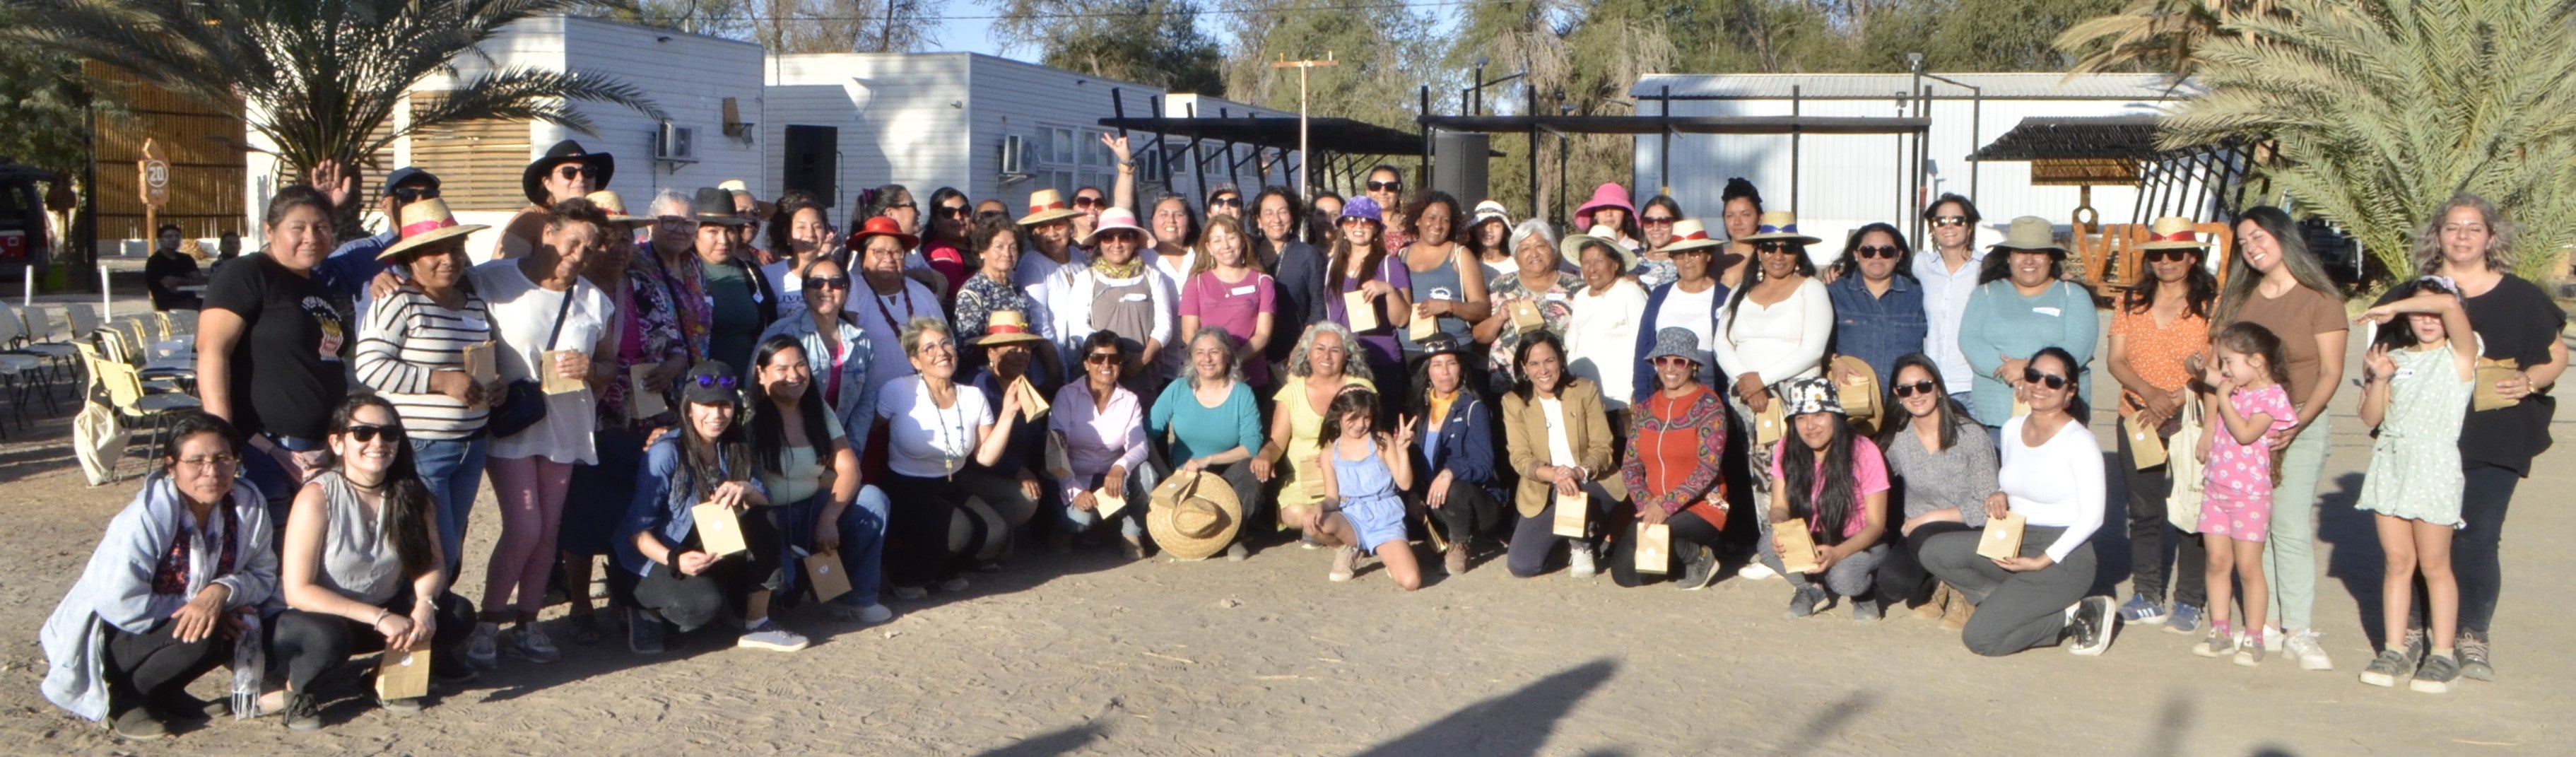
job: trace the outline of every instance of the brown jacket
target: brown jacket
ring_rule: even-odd
[[[1536,517],[1549,503],[1554,487],[1532,475],[1537,468],[1550,462],[1546,411],[1539,402],[1523,400],[1516,392],[1505,392],[1501,398],[1502,418],[1506,432],[1509,463],[1520,477],[1515,504],[1522,517]],[[1559,393],[1567,423],[1567,440],[1579,466],[1589,471],[1592,479],[1603,481],[1615,497],[1622,494],[1618,481],[1618,462],[1612,450],[1612,437],[1598,386],[1586,378],[1570,377]]]

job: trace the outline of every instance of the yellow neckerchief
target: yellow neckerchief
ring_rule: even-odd
[[[1444,397],[1436,389],[1428,390],[1430,401],[1430,413],[1433,418],[1445,420],[1453,404],[1460,396],[1460,391],[1452,391]]]

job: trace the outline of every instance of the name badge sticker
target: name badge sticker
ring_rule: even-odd
[[[2052,317],[2062,317],[2062,309],[2052,306],[2033,307],[2032,311],[2038,313]]]

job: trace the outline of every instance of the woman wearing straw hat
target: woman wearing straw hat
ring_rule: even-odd
[[[2089,289],[2062,279],[2062,265],[2069,252],[2055,241],[2052,225],[2044,219],[2025,215],[2012,220],[2005,239],[1992,247],[2002,255],[1989,254],[1979,287],[1971,297],[1962,318],[1958,345],[1975,372],[1973,411],[1978,421],[1994,430],[2011,417],[2022,374],[2030,356],[2045,347],[2060,347],[2074,357],[2078,374],[2087,373],[2099,326]]]
[[[1082,345],[1091,333],[1108,331],[1122,340],[1123,353],[1133,363],[1121,374],[1142,385],[1150,380],[1145,369],[1156,364],[1177,330],[1177,295],[1147,261],[1139,259],[1150,239],[1148,231],[1123,207],[1102,212],[1097,229],[1084,242],[1095,247],[1092,263],[1077,276],[1072,287],[1071,306],[1088,312],[1088,318],[1076,331],[1056,334],[1057,346],[1075,362],[1085,354]],[[1064,370],[1071,373],[1075,366],[1066,364]]]
[[[1564,260],[1576,265],[1584,287],[1573,294],[1564,332],[1565,370],[1599,385],[1605,409],[1614,414],[1625,413],[1632,399],[1644,393],[1634,382],[1641,352],[1651,348],[1651,339],[1641,348],[1639,337],[1645,315],[1652,312],[1650,295],[1624,275],[1632,263],[1631,256],[1613,241],[1587,235],[1570,235],[1556,245]],[[1613,417],[1613,427],[1622,426],[1621,419]]]
[[[557,143],[523,170],[522,192],[532,205],[517,212],[503,226],[503,234],[492,256],[496,260],[522,257],[542,243],[551,207],[564,200],[580,198],[608,186],[617,167],[611,154],[587,152],[578,142],[566,139]]]
[[[1819,377],[1793,380],[1784,387],[1783,397],[1792,430],[1774,445],[1770,475],[1775,481],[1766,517],[1758,522],[1765,538],[1757,540],[1764,564],[1786,575],[1795,591],[1787,611],[1791,619],[1814,614],[1831,596],[1846,598],[1856,621],[1880,620],[1875,573],[1889,549],[1882,539],[1887,529],[1888,469],[1877,445],[1852,429],[1839,402],[1837,384]],[[1794,519],[1806,525],[1814,548],[1812,573],[1789,573],[1783,563],[1780,543],[1772,525]]]
[[[1461,243],[1467,246],[1469,253],[1484,267],[1489,284],[1516,270],[1513,248],[1509,241],[1514,228],[1506,208],[1499,202],[1488,199],[1477,203],[1466,228],[1458,233]]]
[[[1449,543],[1444,556],[1444,567],[1450,575],[1465,573],[1476,536],[1498,530],[1505,520],[1494,445],[1497,430],[1491,407],[1468,384],[1468,363],[1463,344],[1437,336],[1425,343],[1422,390],[1407,403],[1412,415],[1425,425],[1418,439],[1422,464],[1418,470],[1432,474],[1410,492],[1433,511],[1448,529]]]
[[[1650,289],[1636,338],[1639,352],[1653,348],[1651,342],[1663,328],[1678,327],[1691,331],[1703,346],[1716,344],[1718,314],[1729,299],[1729,289],[1712,276],[1715,253],[1724,243],[1708,234],[1696,219],[1674,222],[1672,241],[1661,250],[1673,268],[1673,280]],[[1634,397],[1654,391],[1655,379],[1650,373],[1638,373],[1625,389]],[[1700,382],[1716,387],[1720,366],[1704,363]]]
[[[1797,232],[1795,215],[1786,211],[1764,212],[1755,234],[1740,239],[1755,246],[1755,260],[1727,301],[1711,343],[1727,382],[1730,404],[1743,428],[1757,428],[1756,420],[1775,400],[1769,388],[1788,380],[1816,377],[1822,373],[1823,357],[1832,335],[1834,307],[1804,248],[1821,240]],[[1768,502],[1772,495],[1772,445],[1750,444],[1746,449],[1754,502]],[[1756,580],[1770,577],[1772,571],[1759,563],[1747,564],[1740,575]]]
[[[1573,310],[1576,294],[1586,286],[1580,276],[1564,269],[1554,233],[1543,220],[1532,218],[1511,231],[1512,269],[1494,281],[1490,294],[1493,301],[1492,312],[1472,330],[1476,340],[1487,345],[1489,386],[1497,393],[1507,390],[1516,380],[1517,367],[1514,361],[1519,342],[1529,334],[1543,331],[1564,335]],[[1515,311],[1537,314],[1539,322],[1524,329],[1524,318],[1516,317]]]
[[[1131,561],[1145,558],[1140,510],[1130,509],[1104,515],[1112,499],[1139,502],[1148,498],[1155,473],[1146,465],[1146,415],[1138,395],[1121,385],[1125,366],[1131,363],[1117,334],[1099,330],[1085,339],[1082,355],[1083,381],[1069,382],[1055,393],[1049,420],[1051,438],[1060,443],[1067,467],[1057,481],[1061,495],[1060,526],[1068,533],[1080,534],[1115,519],[1124,556]]]
[[[470,509],[481,486],[487,451],[484,429],[491,405],[499,398],[500,386],[476,381],[465,364],[466,348],[490,342],[495,334],[486,303],[465,281],[470,264],[464,249],[465,237],[488,226],[456,224],[442,199],[427,199],[402,208],[402,237],[380,255],[401,274],[402,286],[387,296],[373,298],[360,328],[355,360],[356,378],[390,401],[404,422],[421,477],[437,505],[436,519],[447,573],[452,581],[462,560],[462,543]]]
[[[982,354],[981,365],[969,383],[982,394],[988,406],[1000,407],[1004,393],[1015,391],[1014,385],[1025,378],[1030,388],[1043,393],[1050,389],[1051,378],[1038,374],[1040,357],[1053,351],[1047,340],[1039,336],[1021,312],[1002,310],[990,314],[985,335],[971,343],[971,349]],[[1038,422],[1016,423],[1010,431],[1001,458],[989,468],[1017,481],[1022,496],[1031,503],[1046,502],[1054,486],[1039,473],[1045,468],[1046,426]],[[1052,543],[1059,554],[1070,550],[1069,539]]]
[[[1729,512],[1721,480],[1727,429],[1724,406],[1713,390],[1699,383],[1700,365],[1709,359],[1696,337],[1678,326],[1662,329],[1647,357],[1658,380],[1659,390],[1639,398],[1633,407],[1629,438],[1620,474],[1634,510],[1612,521],[1610,567],[1614,583],[1625,588],[1644,584],[1635,562],[1639,532],[1627,523],[1668,526],[1675,557],[1688,556],[1677,578],[1679,589],[1698,590],[1714,579],[1717,563],[1715,551]]]
[[[607,558],[614,569],[613,534],[632,497],[649,432],[677,421],[670,409],[678,407],[677,380],[690,365],[680,312],[644,254],[638,254],[635,231],[654,220],[630,215],[617,192],[602,190],[586,198],[607,214],[609,226],[600,249],[585,262],[584,279],[606,293],[616,308],[609,326],[617,349],[603,352],[608,378],[594,388],[594,463],[574,465],[556,538],[563,565],[562,586],[587,587],[592,583],[594,558]],[[604,640],[611,626],[598,620],[588,590],[567,593],[572,641],[586,646]],[[622,571],[609,571],[610,596],[619,604],[631,604],[631,582]]]
[[[1568,540],[1568,576],[1585,580],[1596,574],[1594,534],[1604,531],[1596,525],[1620,498],[1604,487],[1617,479],[1619,460],[1599,383],[1567,371],[1564,348],[1554,335],[1541,330],[1526,337],[1513,349],[1517,383],[1500,398],[1509,464],[1519,479],[1513,502],[1520,518],[1512,534],[1506,567],[1514,577],[1531,578],[1541,573],[1557,540]],[[1560,537],[1554,530],[1558,504],[1583,495],[1585,533]]]
[[[2153,221],[2150,240],[2141,246],[2148,276],[2124,294],[2112,314],[2106,368],[2122,387],[2119,414],[2136,428],[2153,431],[2160,446],[2179,426],[2182,403],[2189,400],[2190,373],[2184,362],[2207,348],[2210,338],[2209,318],[2217,302],[2217,280],[2203,265],[2208,244],[2197,239],[2194,222],[2187,218],[2167,217]],[[2128,532],[2131,544],[2133,597],[2120,609],[2124,620],[2134,623],[2162,623],[2178,633],[2196,634],[2206,597],[2203,546],[2197,538],[2179,537],[2167,520],[2166,505],[2173,481],[2170,466],[2139,467],[2131,433],[2119,433],[2118,453],[2128,484]],[[2165,545],[2170,540],[2176,547],[2169,573]],[[2165,602],[2169,574],[2173,600],[2169,611]]]
[[[1020,253],[1009,279],[1022,291],[1027,307],[1020,312],[1040,335],[1062,334],[1085,320],[1086,309],[1071,303],[1071,289],[1080,272],[1088,267],[1089,253],[1074,244],[1076,239],[1087,237],[1088,229],[1076,230],[1075,222],[1089,218],[1060,192],[1052,188],[1034,191],[1028,199],[1028,214],[1017,219],[1023,234]],[[1062,366],[1069,356],[1057,350],[1051,340],[1040,356],[1047,367],[1042,376],[1049,383],[1063,378]]]
[[[1169,439],[1168,459],[1173,460],[1176,479],[1206,473],[1220,477],[1219,485],[1230,488],[1233,501],[1240,504],[1233,514],[1238,521],[1259,506],[1259,481],[1251,461],[1263,443],[1260,412],[1244,376],[1243,363],[1258,356],[1246,357],[1227,330],[1211,326],[1197,330],[1188,345],[1189,370],[1184,379],[1168,385],[1152,407],[1147,427],[1152,437]],[[1225,547],[1229,560],[1240,560],[1249,555],[1247,545],[1237,543]],[[1175,548],[1162,540],[1163,532],[1154,531],[1158,546],[1170,552]],[[1158,510],[1164,492],[1157,490]]]

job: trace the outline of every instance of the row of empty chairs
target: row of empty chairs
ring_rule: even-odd
[[[18,310],[0,302],[0,388],[9,395],[14,415],[23,429],[30,400],[43,402],[50,413],[60,413],[52,395],[55,385],[76,387],[75,395],[110,407],[127,427],[148,426],[152,431],[139,441],[157,446],[169,411],[200,406],[193,390],[193,343],[197,311],[190,310],[129,314],[103,320],[96,306],[86,303],[44,303]]]

